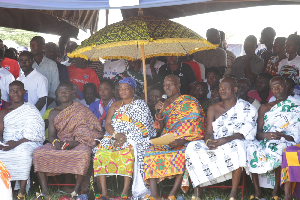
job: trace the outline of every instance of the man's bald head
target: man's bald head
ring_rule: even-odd
[[[270,84],[276,81],[278,81],[282,83],[282,84],[286,86],[287,85],[286,80],[284,77],[278,76],[276,77],[275,77],[270,80]]]
[[[164,85],[164,90],[168,97],[178,96],[176,95],[180,94],[180,88],[181,86],[179,77],[175,75],[171,74],[165,77],[163,87]]]
[[[177,76],[173,74],[169,74],[171,75],[167,75],[165,78],[165,79],[169,78],[173,79],[176,84],[180,84],[180,78]]]
[[[222,79],[221,84],[223,82],[227,82],[231,84],[233,88],[234,87],[237,87],[237,83],[235,79],[230,77],[225,77],[227,78]]]
[[[281,101],[286,100],[289,94],[288,89],[285,78],[283,77],[278,76],[273,78],[272,78],[270,82],[270,87],[271,91],[276,99],[277,101]]]
[[[57,101],[61,103],[67,103],[72,102],[74,93],[76,92],[74,91],[73,90],[73,86],[71,82],[67,81],[62,81],[64,82],[61,82],[57,88],[56,93],[57,97]]]
[[[223,101],[225,100],[229,100],[235,98],[236,98],[236,94],[238,90],[237,84],[236,80],[230,77],[225,77],[221,82],[219,86],[219,92],[220,96]]]

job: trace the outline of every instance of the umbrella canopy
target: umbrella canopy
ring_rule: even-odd
[[[211,44],[195,32],[180,24],[170,20],[154,17],[140,16],[142,17],[135,17],[127,19],[105,27],[81,43],[81,44],[75,51],[67,55],[70,57],[79,57],[92,60],[96,60],[100,57],[104,59],[129,59],[127,60],[141,59],[143,53],[141,45],[145,45],[144,52],[146,58],[157,56],[173,56],[171,55],[181,56],[203,50],[215,49],[216,45]]]

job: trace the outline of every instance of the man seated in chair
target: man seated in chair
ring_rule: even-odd
[[[228,199],[232,200],[237,199],[237,192],[241,176],[242,168],[246,166],[246,153],[245,144],[247,140],[255,140],[256,131],[257,109],[248,102],[241,99],[236,98],[237,89],[237,84],[235,80],[231,78],[225,78],[220,82],[219,93],[222,101],[213,105],[208,108],[207,119],[207,130],[205,140],[192,142],[187,146],[186,153],[186,163],[187,169],[193,184],[195,195],[193,199],[200,199],[200,187],[211,185],[231,179],[232,179],[232,189]]]
[[[145,198],[154,199],[161,199],[158,193],[157,187],[157,183],[167,178],[175,178],[175,183],[172,190],[170,191],[168,199],[174,200],[178,189],[182,182],[185,169],[185,144],[191,141],[199,140],[204,138],[206,126],[206,122],[205,115],[198,101],[194,97],[187,95],[180,95],[180,81],[178,76],[174,75],[167,75],[164,80],[164,90],[168,97],[168,99],[163,103],[160,101],[156,104],[155,109],[160,109],[160,113],[155,116],[156,120],[156,128],[158,132],[162,132],[162,136],[173,133],[175,141],[172,142],[165,145],[153,145],[146,151],[144,159],[145,164],[144,168],[145,174],[144,178],[148,184],[150,182],[151,192],[151,196]]]
[[[257,140],[250,142],[247,146],[247,170],[251,172],[253,182],[255,190],[255,194],[250,199],[262,199],[262,193],[260,187],[269,188],[273,188],[272,196],[272,200],[278,200],[280,192],[280,179],[283,179],[285,174],[281,174],[281,168],[283,151],[288,147],[300,143],[300,137],[299,131],[300,121],[300,101],[292,96],[288,96],[288,87],[285,78],[281,77],[275,77],[271,79],[270,84],[271,90],[275,97],[276,101],[262,105],[259,109],[258,113],[257,134],[256,136]]]
[[[75,188],[71,194],[72,198],[78,196],[79,190],[84,178],[87,174],[91,159],[92,148],[96,146],[94,139],[102,137],[102,131],[100,122],[95,115],[91,112],[89,108],[78,102],[73,102],[72,98],[73,96],[73,85],[69,82],[62,82],[57,89],[57,98],[61,103],[61,105],[52,110],[49,115],[49,141],[52,143],[48,143],[36,149],[33,154],[33,159],[34,167],[40,181],[42,193],[38,195],[38,200],[49,196],[49,191],[47,185],[47,180],[46,175],[71,174],[77,175]]]
[[[16,185],[15,189],[19,188],[17,199],[25,199],[25,187],[28,193],[30,185],[30,181],[28,181],[32,164],[32,158],[34,149],[42,146],[45,139],[45,127],[44,122],[37,108],[32,104],[28,103],[24,103],[24,96],[26,93],[23,82],[18,81],[13,81],[9,86],[9,97],[12,103],[10,106],[0,110],[0,141],[7,145],[0,144],[0,161],[4,164],[11,175],[11,181],[21,181]],[[0,199],[4,199],[1,193],[0,194]]]

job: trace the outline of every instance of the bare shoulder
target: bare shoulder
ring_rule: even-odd
[[[0,112],[0,119],[3,119],[5,115],[6,115],[13,110],[11,107],[6,107],[8,108],[1,109]]]
[[[259,116],[262,115],[263,115],[267,112],[271,110],[270,109],[277,103],[274,102],[270,102],[272,103],[269,103],[261,105],[258,111]]]
[[[109,110],[113,109],[115,111],[120,108],[120,107],[122,103],[122,101],[116,101],[114,102],[113,102],[110,108],[109,109]]]
[[[55,108],[54,109],[50,111],[49,115],[49,119],[54,119],[61,111],[62,110],[57,107]]]
[[[121,106],[122,102],[123,101],[116,101],[112,103],[111,107],[114,108],[119,108]]]
[[[215,113],[215,111],[221,108],[221,105],[219,105],[220,101],[219,103],[213,104],[209,106],[207,113]]]

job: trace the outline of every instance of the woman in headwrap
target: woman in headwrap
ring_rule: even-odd
[[[100,183],[102,190],[102,195],[95,197],[97,198],[105,200],[110,198],[108,192],[106,184],[106,176],[111,175],[119,175],[124,176],[124,186],[121,197],[123,200],[128,198],[129,183],[134,173],[132,191],[133,199],[143,196],[149,192],[144,183],[143,173],[144,163],[144,152],[149,146],[149,138],[156,136],[156,130],[152,127],[153,121],[148,105],[143,100],[134,98],[134,92],[136,88],[136,83],[134,79],[130,77],[126,77],[119,81],[119,94],[122,99],[113,103],[109,109],[105,123],[106,132],[104,137],[101,141],[97,148],[98,150],[95,156],[94,163],[94,176],[99,178]]]

